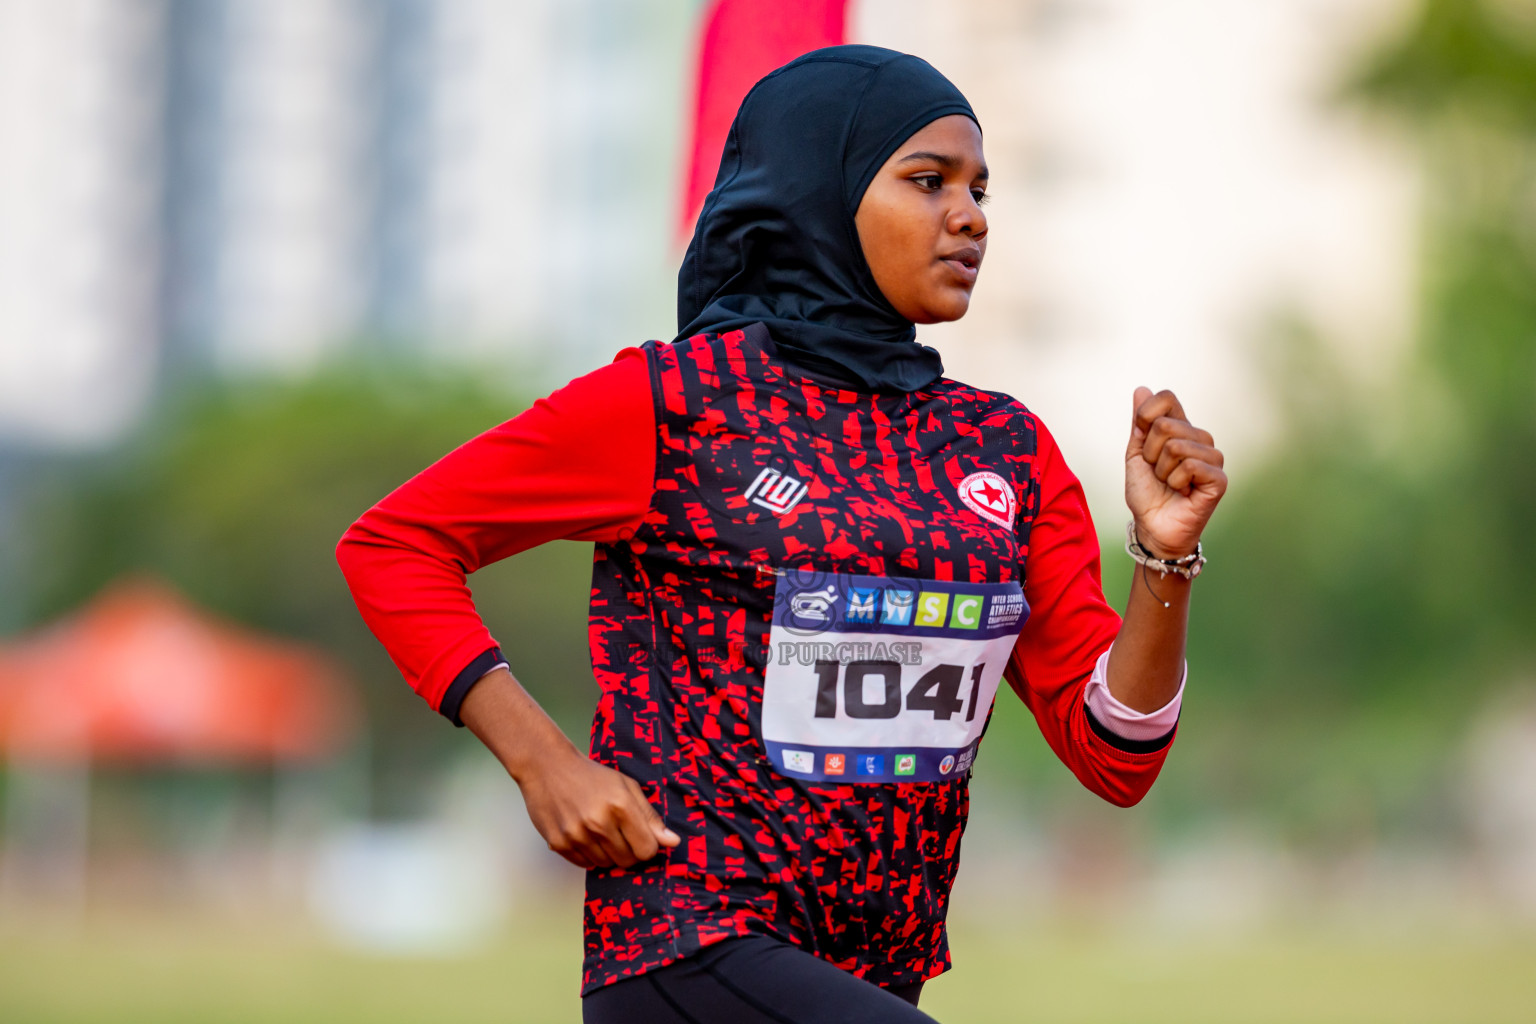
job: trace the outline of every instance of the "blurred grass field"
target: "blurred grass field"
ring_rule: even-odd
[[[17,1024],[285,1022],[528,1022],[578,1022],[579,932],[574,914],[544,911],[522,915],[518,927],[462,956],[382,957],[343,951],[304,929],[270,925],[241,927],[159,916],[92,918],[72,928],[31,928],[0,917],[0,1021]],[[1031,932],[1018,934],[957,922],[953,937],[956,969],[928,986],[922,1007],[944,1022],[1221,1022],[1225,1024],[1311,1022],[1425,1024],[1536,1021],[1536,936],[1453,936],[1435,932],[1395,937],[1301,934],[1242,939],[1129,939]]]

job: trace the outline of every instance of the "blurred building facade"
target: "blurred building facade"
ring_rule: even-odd
[[[141,415],[160,381],[187,368],[299,372],[350,346],[417,349],[474,362],[535,346],[570,373],[671,321],[668,233],[676,130],[691,9],[647,11],[612,0],[449,0],[58,0],[0,0],[0,443],[56,447],[108,441]]]
[[[960,86],[979,113],[992,177],[989,255],[969,313],[961,322],[919,329],[958,378],[1015,395],[1044,417],[1087,486],[1094,510],[1119,509],[1131,393],[1138,384],[1177,389],[1195,421],[1209,427],[1237,465],[1273,431],[1259,349],[1274,316],[1301,318],[1344,349],[1345,363],[1369,374],[1402,351],[1411,327],[1416,193],[1409,162],[1332,98],[1360,52],[1410,13],[1406,0],[1180,0],[1152,5],[1131,0],[976,0],[940,5],[885,0],[856,4],[852,38],[922,54]]]
[[[697,3],[640,7],[613,0],[54,0],[0,0],[0,446],[90,444],[112,438],[142,414],[161,381],[185,368],[299,372],[339,353],[409,350],[489,365],[535,351],[554,377],[585,371],[625,345],[671,330],[677,250],[669,231]],[[995,193],[988,268],[966,320],[924,330],[955,376],[1020,396],[1052,423],[1098,505],[1115,501],[1124,408],[1136,383],[1175,387],[1230,449],[1267,436],[1254,339],[1275,312],[1295,313],[1346,344],[1360,367],[1383,361],[1408,331],[1414,195],[1408,166],[1327,101],[1353,49],[1407,10],[1406,0],[1184,0],[1151,6],[1127,0],[972,0],[942,5],[873,0],[853,5],[849,37],[925,55],[970,95],[985,125]]]
[[[131,4],[61,2],[57,4],[7,0],[0,2],[0,438],[35,437],[65,443],[98,438],[121,428],[138,413],[153,386],[157,345],[159,234],[155,141],[161,112],[141,83],[154,73],[155,25]]]

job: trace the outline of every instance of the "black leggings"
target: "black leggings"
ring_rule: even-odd
[[[693,956],[593,992],[583,999],[583,1024],[875,1024],[934,1024],[933,1019],[915,1008],[922,983],[884,990],[778,939],[758,934],[716,943]]]

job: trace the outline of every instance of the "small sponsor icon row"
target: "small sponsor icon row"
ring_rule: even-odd
[[[960,629],[976,629],[982,626],[986,595],[935,591],[919,591],[898,587],[876,588],[850,587],[844,600],[843,621],[849,624],[874,624]],[[803,592],[791,598],[790,614],[801,620],[829,622],[837,599],[835,588],[829,585],[821,590]],[[988,628],[1010,628],[1019,622],[1024,607],[1022,594],[995,595],[985,621]]]
[[[813,751],[786,749],[781,752],[785,769],[798,774],[815,774],[817,754]],[[856,776],[886,776],[887,754],[860,754],[853,756],[852,773]],[[849,756],[843,753],[828,753],[823,756],[822,774],[830,777],[844,776],[850,773]],[[914,776],[917,770],[917,755],[910,753],[899,753],[891,756],[892,775],[901,776]],[[947,775],[955,768],[956,758],[952,755],[946,755],[939,764],[939,773]]]

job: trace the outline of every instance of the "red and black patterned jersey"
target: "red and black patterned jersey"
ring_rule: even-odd
[[[757,329],[648,347],[659,432],[655,493],[650,510],[631,540],[596,547],[591,622],[594,666],[602,692],[592,736],[592,755],[638,780],[683,842],[670,858],[635,870],[595,872],[589,878],[588,986],[679,958],[720,939],[755,931],[773,933],[880,984],[905,984],[929,978],[948,964],[944,920],[966,816],[966,782],[809,784],[776,772],[760,739],[761,703],[777,568],[978,583],[1020,579],[1039,492],[1030,469],[1036,450],[1032,420],[1014,400],[943,379],[915,393],[873,394],[830,388],[794,374],[770,354],[766,331]],[[958,487],[968,475],[994,472],[1010,485],[1017,505],[1011,528],[981,517],[962,501]],[[793,504],[754,501],[753,484],[764,478],[781,482]]]
[[[1039,420],[1015,399],[943,378],[913,393],[867,393],[804,376],[778,358],[765,327],[643,346],[452,453],[370,510],[347,533],[337,551],[362,613],[413,685],[454,721],[465,691],[500,655],[463,588],[465,572],[557,535],[595,540],[589,644],[600,695],[591,733],[591,756],[635,779],[683,843],[640,866],[588,872],[584,992],[688,956],[711,943],[755,931],[778,936],[879,985],[906,984],[936,976],[950,965],[944,920],[966,820],[971,746],[911,782],[918,759],[866,769],[809,749],[770,754],[763,735],[764,680],[771,677],[770,635],[783,622],[786,577],[852,581],[849,601],[901,582],[942,595],[974,589],[993,624],[1019,592],[1028,609],[1003,671],[1060,757],[1087,786],[1117,804],[1135,803],[1150,787],[1171,743],[1125,744],[1091,719],[1082,696],[1095,661],[1114,639],[1120,620],[1102,599],[1096,541],[1080,488]],[[940,672],[904,698],[941,718],[985,722],[991,699]],[[832,670],[815,706],[877,719],[890,710]],[[962,596],[955,596],[948,625],[962,618]],[[920,610],[907,633],[922,635]]]

